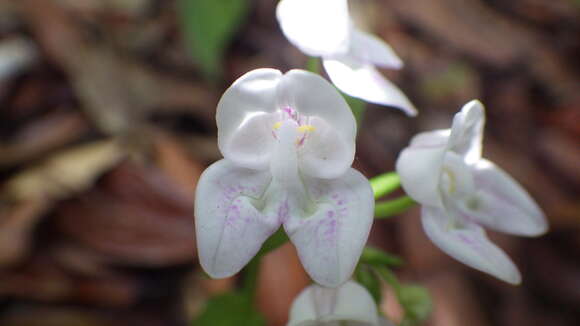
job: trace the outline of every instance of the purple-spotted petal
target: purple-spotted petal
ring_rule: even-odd
[[[228,160],[224,159],[217,162],[204,171],[197,185],[195,204],[195,219],[197,244],[200,262],[205,271],[214,278],[221,278],[230,276],[238,272],[259,250],[263,242],[274,232],[278,229],[280,224],[278,216],[272,214],[268,215],[264,214],[255,207],[256,200],[261,197],[271,180],[270,172],[264,172],[238,167]]]
[[[446,253],[457,260],[473,268],[492,275],[506,282],[513,284],[519,284],[521,281],[521,276],[517,268],[507,255],[498,247],[491,242],[487,237],[484,230],[479,226],[466,220],[455,221],[451,219],[443,209],[426,206],[423,206],[421,215],[423,227],[427,235],[433,243]]]
[[[476,188],[477,186],[477,194],[470,206],[466,207],[466,211],[475,217],[478,223],[495,230],[508,233],[525,236],[535,236],[540,235],[546,232],[548,227],[546,219],[542,211],[526,191],[511,177],[501,169],[488,160],[482,159],[473,168],[473,172]]]
[[[416,116],[417,110],[399,88],[380,74],[374,66],[369,63],[361,62],[358,59],[350,57],[328,57],[323,60],[323,64],[328,75],[335,86],[348,95],[365,100],[372,103],[394,107],[403,110],[408,116]]]
[[[290,310],[288,326],[323,325],[343,325],[338,322],[344,321],[346,325],[364,325],[371,326],[390,325],[388,324],[382,324],[379,318],[376,304],[367,290],[360,285],[352,281],[349,281],[337,288],[326,288],[315,284],[308,287],[299,294],[294,301]]]
[[[374,205],[373,192],[367,179],[355,169],[350,169],[342,177],[328,180],[311,178],[306,178],[305,185],[313,202],[310,211],[306,212],[307,216],[290,216],[284,224],[285,229],[298,251],[299,256],[306,270],[313,280],[324,286],[335,287],[347,281],[351,276],[367,240],[373,219]]]
[[[485,114],[483,104],[476,100],[472,100],[463,106],[462,110],[456,114],[453,121],[449,143],[449,149],[463,157],[466,163],[473,164],[481,158],[482,147],[483,131],[485,120]]]

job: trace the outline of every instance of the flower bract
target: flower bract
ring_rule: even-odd
[[[338,286],[350,278],[370,231],[374,207],[372,190],[367,179],[351,167],[355,151],[356,122],[346,102],[326,80],[315,74],[299,70],[292,70],[285,74],[273,69],[259,69],[250,72],[240,78],[224,93],[217,107],[218,145],[225,159],[212,164],[202,175],[197,186],[195,206],[197,240],[200,261],[203,268],[211,277],[228,277],[238,272],[259,250],[264,241],[282,225],[293,243],[306,270],[315,281],[326,286]]]
[[[507,282],[517,284],[522,280],[517,268],[504,252],[487,238],[484,227],[501,232],[524,236],[537,236],[547,231],[547,223],[543,213],[534,201],[522,187],[504,171],[488,160],[481,157],[484,122],[484,109],[480,101],[471,101],[465,105],[461,111],[455,115],[451,129],[420,133],[412,139],[410,145],[402,151],[397,161],[396,169],[400,175],[403,188],[413,199],[422,204],[422,223],[427,236],[445,252],[456,259],[476,269],[493,275]]]
[[[401,109],[409,115],[416,115],[417,111],[404,94],[393,84],[379,73],[376,67],[395,69],[399,69],[404,65],[390,46],[378,38],[355,27],[349,14],[347,0],[281,0],[277,8],[277,17],[282,30],[289,41],[307,55],[322,58],[325,69],[332,82],[343,92],[351,96],[359,98],[372,103],[391,106]]]

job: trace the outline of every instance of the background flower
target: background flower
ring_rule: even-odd
[[[344,0],[283,0],[278,4],[277,17],[283,32],[292,44],[308,55],[315,57],[322,57],[325,69],[331,80],[342,92],[369,102],[398,108],[413,116],[417,114],[416,110],[407,98],[398,88],[379,73],[376,67],[399,69],[404,65],[389,45],[373,35],[360,30],[354,26],[348,10],[348,2]],[[326,17],[322,22],[319,17]]]
[[[522,280],[516,267],[506,255],[486,237],[483,226],[502,232],[525,236],[538,236],[547,230],[546,219],[538,206],[518,183],[491,162],[481,157],[484,122],[484,109],[479,101],[471,101],[465,105],[461,111],[455,115],[451,129],[421,133],[413,138],[409,147],[402,151],[397,162],[397,170],[401,177],[402,184],[406,192],[422,205],[422,220],[425,231],[431,240],[444,251],[458,260],[472,267],[491,274],[507,282],[517,284]]]

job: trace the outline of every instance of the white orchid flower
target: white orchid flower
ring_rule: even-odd
[[[201,265],[210,276],[218,278],[231,276],[239,271],[259,250],[264,241],[282,225],[293,243],[306,270],[314,281],[326,286],[337,286],[349,279],[367,240],[373,218],[374,204],[372,189],[364,176],[350,167],[354,158],[355,148],[356,122],[347,104],[337,91],[322,77],[305,71],[293,70],[285,74],[273,69],[259,69],[250,72],[240,78],[225,92],[218,105],[216,117],[218,129],[218,145],[225,158],[213,164],[202,174],[197,187],[195,206],[197,241]]]
[[[502,250],[489,241],[482,226],[487,227],[493,230],[523,236],[537,236],[547,231],[547,223],[543,213],[534,201],[522,187],[506,173],[493,163],[481,157],[483,132],[485,119],[483,105],[478,101],[471,101],[465,105],[461,111],[455,115],[451,129],[421,133],[413,138],[409,146],[400,154],[396,166],[397,171],[400,175],[404,190],[415,200],[422,204],[422,223],[428,237],[446,253],[465,264],[510,283],[517,284],[521,282],[521,277],[517,268]]]
[[[404,94],[393,84],[381,75],[376,67],[399,69],[404,65],[390,46],[375,36],[355,28],[349,13],[347,0],[281,0],[277,8],[277,17],[282,30],[288,40],[307,55],[315,57],[322,57],[324,67],[332,82],[343,92],[351,96],[359,98],[372,103],[400,108],[409,115],[414,116],[417,112],[415,108]]]
[[[303,290],[296,298],[293,303],[290,312],[289,321],[287,326],[392,326],[390,322],[379,316],[376,304],[368,291],[362,286],[352,281],[348,281],[338,288],[327,288],[317,285],[312,285]]]

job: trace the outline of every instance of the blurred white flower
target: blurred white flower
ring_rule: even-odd
[[[390,46],[375,36],[359,30],[354,26],[349,13],[347,0],[281,0],[277,8],[277,17],[282,30],[288,40],[307,55],[315,57],[322,57],[324,67],[331,80],[340,90],[349,95],[373,103],[397,107],[412,116],[416,115],[417,111],[404,94],[393,84],[381,75],[376,67],[399,69],[404,65]]]
[[[483,105],[478,101],[471,101],[465,105],[461,111],[455,115],[451,129],[420,133],[412,139],[410,146],[403,150],[398,159],[396,168],[401,178],[403,188],[415,200],[422,204],[422,222],[426,233],[433,242],[448,254],[465,264],[510,283],[516,284],[521,282],[521,277],[517,268],[502,250],[489,241],[482,226],[498,231],[523,236],[537,236],[547,231],[547,222],[540,208],[520,185],[501,169],[488,160],[481,158],[483,130],[485,117]]]
[[[389,321],[379,316],[376,304],[367,290],[360,285],[352,281],[349,281],[338,288],[327,288],[316,285],[312,285],[303,290],[296,298],[293,303],[290,312],[288,326],[388,326],[392,325]]]
[[[285,74],[273,69],[259,69],[250,72],[240,78],[225,92],[218,105],[216,117],[218,128],[218,145],[225,158],[209,167],[202,175],[197,187],[195,207],[197,240],[201,265],[211,277],[228,277],[238,272],[259,250],[264,241],[282,225],[297,249],[305,269],[316,282],[326,286],[337,286],[349,279],[362,251],[372,224],[374,205],[373,193],[368,180],[361,174],[350,167],[354,158],[355,148],[356,122],[344,99],[326,80],[315,74],[299,70],[292,70]]]

